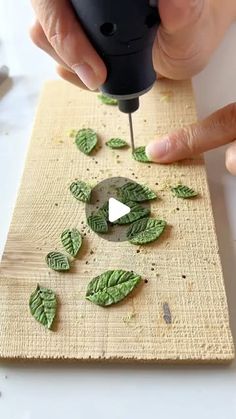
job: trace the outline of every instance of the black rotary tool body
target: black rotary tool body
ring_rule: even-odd
[[[148,91],[152,86],[156,78],[156,74],[153,68],[152,51],[154,40],[156,35],[157,27],[160,22],[157,5],[157,0],[71,0],[73,7],[84,30],[93,45],[104,61],[107,68],[108,74],[106,81],[101,87],[103,93],[118,100],[119,109],[123,112],[128,113],[130,118],[132,124],[131,113],[137,110],[139,106],[139,96]]]

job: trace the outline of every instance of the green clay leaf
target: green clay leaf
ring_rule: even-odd
[[[104,234],[108,232],[108,224],[104,215],[102,211],[100,210],[96,213],[91,215],[87,218],[87,222],[90,228],[96,233],[100,233]]]
[[[140,202],[150,200],[157,198],[157,196],[149,187],[145,185],[141,185],[135,182],[129,182],[124,185],[118,189],[118,194],[120,198],[126,201],[128,200],[133,201]]]
[[[79,150],[85,154],[88,155],[90,154],[96,145],[97,143],[97,135],[95,131],[89,128],[85,129],[82,129],[78,131],[75,137],[75,142]]]
[[[143,219],[135,222],[130,226],[127,232],[127,238],[129,239],[130,243],[140,245],[146,244],[151,242],[159,238],[163,232],[166,226],[166,222],[162,220],[152,219],[150,219],[146,218],[148,219]]]
[[[122,270],[111,270],[107,271],[91,280],[88,286],[86,295],[86,299],[98,305],[103,306],[108,306],[119,302],[129,295],[134,288],[138,285],[141,280],[141,277],[133,272],[126,271]]]
[[[182,185],[177,185],[176,187],[172,187],[171,190],[176,197],[184,199],[187,199],[195,197],[199,194],[198,193],[192,189],[186,186]]]
[[[111,138],[110,140],[106,142],[106,145],[112,149],[118,149],[123,148],[128,146],[128,144],[125,140],[118,138]]]
[[[78,200],[84,202],[89,202],[90,200],[92,188],[89,185],[82,181],[74,181],[70,186],[70,190],[73,196]]]
[[[36,290],[31,294],[29,302],[30,311],[33,317],[44,326],[49,329],[51,329],[56,313],[57,306],[57,302],[55,293],[51,290],[46,288],[41,287],[38,284]]]
[[[110,220],[109,219],[109,206],[108,202],[104,202],[106,203],[98,210],[98,214],[102,214],[106,221]]]
[[[112,106],[116,106],[118,105],[118,101],[116,99],[109,97],[104,94],[99,94],[98,97],[102,103],[108,105]]]
[[[150,161],[147,156],[145,151],[145,147],[143,146],[139,146],[141,147],[136,148],[133,153],[133,158],[137,161],[145,163],[149,163]]]
[[[76,257],[81,247],[82,243],[82,237],[79,231],[75,228],[71,229],[72,230],[69,229],[65,230],[61,235],[61,240],[62,244],[67,252],[69,254],[73,257]]]
[[[129,207],[130,207],[131,211],[127,214],[123,216],[114,222],[113,224],[117,224],[122,225],[131,223],[142,218],[147,217],[150,213],[150,212],[149,208],[142,207],[142,206],[135,202],[131,201],[126,201],[125,204],[126,205]]]
[[[70,264],[68,258],[60,252],[52,251],[46,256],[46,262],[49,268],[50,268],[56,271],[66,271],[70,269]]]

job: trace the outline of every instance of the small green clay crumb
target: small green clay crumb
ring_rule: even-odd
[[[173,97],[173,91],[170,90],[168,91],[169,90],[160,92],[160,97],[161,95],[160,101],[163,102],[169,102]]]
[[[131,312],[133,313],[130,313],[126,316],[123,317],[123,321],[124,323],[128,324],[135,318],[137,314],[135,312]]]
[[[71,138],[75,138],[76,134],[77,134],[77,130],[75,129],[71,129],[73,130],[69,131],[69,137]]]

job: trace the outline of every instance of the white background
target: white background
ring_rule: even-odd
[[[236,417],[236,373],[235,362],[230,366],[191,366],[120,365],[65,363],[31,363],[8,362],[0,364],[0,418],[5,419],[27,419],[56,418],[111,419],[171,418],[192,419],[199,418],[230,419]],[[0,255],[3,250],[21,176],[38,95],[42,83],[45,79],[56,77],[53,64],[49,58],[31,44],[27,30],[33,19],[29,0],[0,0],[0,63],[9,65],[12,77],[12,86],[4,96],[0,87]],[[224,149],[207,153],[207,168],[229,303],[232,329],[235,337],[236,333],[236,202],[236,180],[227,173],[224,166]],[[225,39],[204,72],[194,79],[194,85],[199,117],[203,117],[219,107],[236,100],[236,23],[229,31]]]

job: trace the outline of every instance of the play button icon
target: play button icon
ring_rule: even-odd
[[[119,194],[119,190],[126,184],[131,182],[135,184],[137,183],[130,179],[122,177],[112,177],[99,182],[92,190],[90,202],[85,205],[87,223],[90,230],[89,234],[96,234],[105,240],[113,242],[121,242],[127,240],[127,230],[131,222],[135,220],[134,211],[137,211],[137,204],[138,206],[138,211],[142,213],[142,217],[147,216],[150,212],[150,201],[137,203],[132,201],[124,200]]]
[[[124,216],[130,213],[131,210],[130,207],[125,204],[114,198],[109,198],[108,205],[108,218],[110,222],[114,222],[116,221],[123,216]]]

